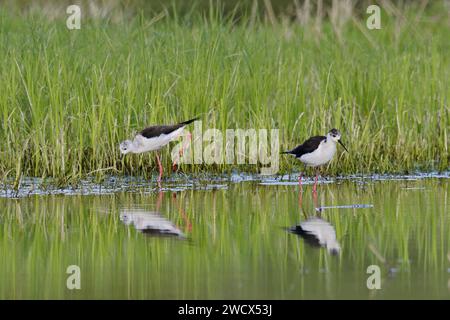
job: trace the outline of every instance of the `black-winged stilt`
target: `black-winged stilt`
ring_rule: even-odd
[[[156,151],[177,138],[181,135],[185,126],[197,120],[198,118],[197,118],[171,125],[165,125],[151,126],[144,129],[137,134],[136,135],[133,140],[126,140],[120,143],[120,150],[122,154],[133,153],[141,153],[151,151]],[[158,184],[161,181],[163,170],[158,153],[156,153],[159,170]],[[191,139],[191,135],[189,133],[189,139]]]
[[[281,154],[292,154],[304,164],[309,167],[319,167],[329,162],[333,157],[336,151],[336,143],[339,142],[348,153],[347,149],[340,140],[341,136],[340,132],[336,129],[331,129],[326,136],[314,136],[307,139],[304,143],[289,151],[283,152]],[[316,169],[315,183],[312,191],[316,192],[318,177],[318,171]],[[299,177],[299,183],[301,187],[302,172]]]

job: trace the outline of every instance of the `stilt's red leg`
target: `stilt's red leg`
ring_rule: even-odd
[[[192,136],[190,132],[187,134],[189,142],[184,145],[182,145],[179,151],[179,155],[180,157],[183,156],[184,152],[184,149],[188,149],[186,148],[190,145],[192,138]],[[175,159],[172,166],[172,170],[175,171],[176,171],[177,167],[177,164]]]
[[[184,144],[180,150],[180,155],[181,157],[184,153],[184,149],[188,149],[186,148],[191,144],[192,136],[190,132],[187,133],[188,141],[185,145]]]
[[[156,152],[156,156],[159,169],[159,176],[157,181],[160,186],[161,179],[163,174],[163,169],[159,156],[158,152]]]

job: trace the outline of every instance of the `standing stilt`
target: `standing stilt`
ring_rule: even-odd
[[[336,152],[336,144],[340,143],[347,153],[348,151],[341,141],[341,133],[336,129],[331,129],[326,136],[314,136],[308,139],[293,149],[288,151],[282,152],[282,154],[287,154],[294,155],[296,159],[297,159],[308,167],[319,167],[328,163],[333,157]],[[318,177],[316,173],[316,178],[313,190],[315,193],[317,190],[317,185]],[[300,185],[300,178],[299,183]]]

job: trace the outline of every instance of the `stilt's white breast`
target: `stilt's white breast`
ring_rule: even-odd
[[[326,164],[332,159],[336,151],[336,144],[328,139],[323,141],[319,145],[317,149],[310,153],[305,154],[300,157],[300,161],[304,163],[308,166],[312,166],[314,167]]]
[[[146,138],[140,134],[135,137],[134,143],[137,148],[135,149],[135,153],[140,153],[144,152],[157,150],[168,144],[171,141],[175,139],[180,136],[183,131],[184,127],[182,127],[168,134],[162,134],[158,136],[150,138]]]

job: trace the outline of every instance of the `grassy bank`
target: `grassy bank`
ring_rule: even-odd
[[[170,123],[200,115],[204,121],[204,128],[276,128],[280,129],[280,149],[292,147],[311,134],[324,133],[332,127],[340,128],[351,152],[332,164],[328,173],[395,172],[414,170],[447,170],[449,165],[449,144],[450,110],[449,106],[450,52],[448,14],[437,4],[421,13],[417,8],[382,12],[382,30],[369,31],[364,21],[349,16],[341,22],[311,19],[302,23],[280,19],[275,21],[253,18],[234,24],[214,14],[204,17],[193,15],[181,18],[165,16],[140,16],[117,22],[95,19],[82,20],[82,30],[68,31],[64,19],[47,19],[43,14],[19,15],[0,10],[0,178],[18,178],[22,176],[55,177],[67,182],[89,175],[120,174],[148,175],[154,166],[153,157],[148,155],[121,157],[117,144],[147,124]],[[182,165],[184,172],[226,172],[234,167],[227,165]],[[281,158],[281,171],[294,170],[293,160]],[[169,150],[163,152],[164,163],[169,169]],[[257,171],[256,166],[239,166],[240,170]]]

